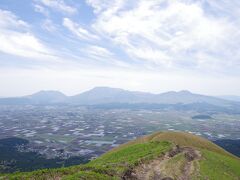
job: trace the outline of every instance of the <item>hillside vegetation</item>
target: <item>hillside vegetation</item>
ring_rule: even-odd
[[[159,132],[148,136],[145,136],[129,142],[111,150],[98,158],[84,165],[74,166],[66,168],[40,170],[38,171],[28,172],[24,173],[20,172],[12,174],[6,174],[1,176],[0,179],[52,179],[56,180],[63,179],[73,179],[71,180],[80,179],[92,180],[117,179],[180,179],[188,180],[187,179],[231,180],[231,179],[236,180],[240,179],[240,159],[227,152],[213,143],[201,137],[186,133],[176,132]]]

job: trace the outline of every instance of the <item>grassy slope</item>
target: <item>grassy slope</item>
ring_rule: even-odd
[[[46,170],[42,170],[26,173],[17,173],[7,176],[8,178],[13,179],[56,179],[61,176],[64,179],[118,179],[130,168],[136,166],[140,162],[150,160],[157,157],[170,150],[172,146],[172,144],[168,142],[164,141],[160,142],[156,141],[154,142],[145,142],[145,143],[129,145],[128,147],[124,148],[120,148],[117,150],[108,152],[97,159],[90,162],[85,165],[79,166],[75,166],[67,168],[63,168]]]
[[[171,148],[171,143],[164,141],[160,141],[162,142],[146,142],[141,144],[137,144],[131,145],[126,148],[119,149],[118,151],[109,151],[111,152],[105,154],[96,160],[89,163],[87,164],[90,166],[98,167],[99,166],[104,167],[108,167],[111,169],[118,170],[114,173],[121,174],[127,170],[127,169],[132,167],[138,164],[140,159],[142,161],[152,159],[161,155],[165,152],[169,151]]]
[[[188,133],[172,132],[159,132],[154,134],[140,138],[115,148],[98,158],[85,165],[82,165],[65,168],[45,170],[41,170],[28,173],[18,173],[2,176],[5,179],[57,179],[61,177],[63,179],[114,179],[120,179],[127,170],[132,168],[140,163],[153,159],[170,150],[173,144],[177,144],[181,146],[188,146],[196,148],[201,151],[202,157],[200,161],[196,163],[196,167],[200,168],[200,175],[195,179],[206,179],[206,177],[214,180],[223,179],[240,179],[240,160],[236,157],[209,141],[205,139]],[[175,160],[184,159],[180,156],[177,156]],[[171,164],[168,165],[167,169],[172,169]]]
[[[158,132],[144,138],[148,140],[147,141],[151,140],[152,141],[160,141],[164,140],[165,141],[169,141],[179,145],[182,146],[194,147],[195,148],[204,149],[215,152],[225,155],[230,156],[236,158],[235,156],[229,153],[220,147],[204,138],[198,136],[183,132]]]
[[[220,179],[225,180],[229,180],[240,179],[240,163],[239,159],[228,157],[230,156],[225,156],[221,154],[215,153],[207,150],[203,150],[202,152],[204,159],[203,158],[200,162],[200,169],[201,179],[206,179],[207,176],[210,179],[216,179],[216,180]]]
[[[173,177],[175,178],[180,177],[184,169],[183,170],[184,166],[184,163],[186,163],[186,160],[183,154],[181,154],[183,153],[179,154],[174,157],[165,163],[164,168],[162,168],[161,172],[164,176]]]

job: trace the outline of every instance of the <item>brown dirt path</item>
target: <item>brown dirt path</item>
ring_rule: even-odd
[[[201,156],[200,152],[192,148],[188,147],[181,148],[177,145],[176,147],[167,153],[163,156],[150,161],[145,163],[143,163],[136,167],[125,175],[122,179],[127,180],[174,180],[172,179],[181,180],[190,180],[190,178],[191,174],[195,171],[197,171],[194,166],[193,161],[198,160],[202,157]],[[178,177],[174,177],[175,171],[170,174],[166,174],[166,166],[169,161],[175,157],[180,154],[184,155],[184,157],[183,166],[181,170],[177,169],[176,168],[176,172],[180,172],[180,173]]]

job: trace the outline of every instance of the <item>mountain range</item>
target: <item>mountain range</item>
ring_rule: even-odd
[[[217,106],[221,106],[225,107],[234,105],[238,102],[217,97],[195,94],[185,90],[176,92],[177,91],[171,91],[163,93],[158,94],[146,93],[147,92],[130,91],[117,88],[103,87],[97,87],[88,91],[72,96],[67,96],[62,93],[58,91],[41,91],[31,95],[20,97],[0,98],[0,104],[9,105],[35,104],[55,104],[60,103],[67,104],[90,105],[117,103],[138,104],[138,103],[153,104],[184,104],[203,103]]]
[[[225,95],[223,96],[218,96],[218,98],[221,98],[227,100],[233,101],[240,102],[240,96],[230,95]]]

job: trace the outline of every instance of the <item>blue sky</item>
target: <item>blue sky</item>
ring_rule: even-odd
[[[144,0],[32,0],[0,0],[0,96],[19,96],[29,94],[43,89],[59,90],[69,95],[75,94],[97,86],[105,86],[118,87],[126,89],[152,92],[157,93],[172,90],[179,90],[186,89],[198,93],[213,95],[231,94],[240,95],[240,1],[235,0]]]

